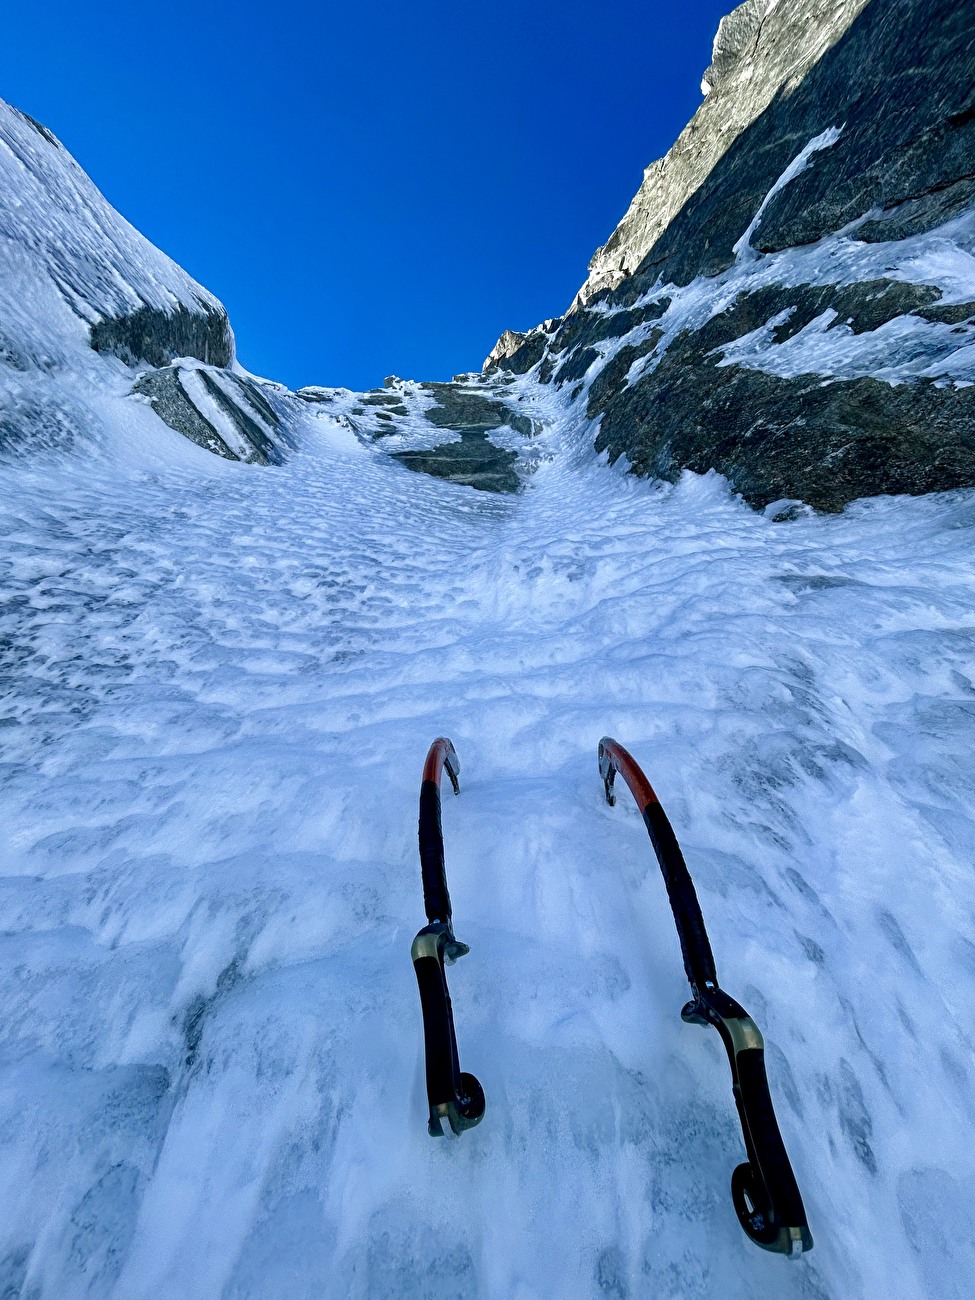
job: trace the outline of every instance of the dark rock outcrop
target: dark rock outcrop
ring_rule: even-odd
[[[403,404],[399,396],[380,390],[361,395],[360,401],[365,406],[378,406],[386,409],[377,412],[377,418],[389,417],[395,415],[408,415],[408,409]]]
[[[492,439],[489,435],[504,429],[503,442],[515,435],[529,441],[537,431],[536,422],[499,395],[503,388],[466,375],[450,382],[410,383],[391,379],[386,388],[359,395],[347,418],[358,436],[382,446],[385,452],[412,470],[491,493],[515,493],[523,483],[518,471],[519,452]],[[431,446],[432,436],[441,431],[458,435],[455,439]],[[529,468],[527,457],[523,469]]]
[[[460,441],[447,443],[427,450],[393,452],[392,456],[410,469],[463,485],[494,493],[513,493],[519,491],[520,481],[515,468],[517,453],[495,446],[482,431],[462,430]]]
[[[494,397],[487,397],[465,386],[443,383],[426,383],[420,387],[435,397],[437,404],[425,411],[425,418],[436,427],[471,434],[487,432],[506,426],[525,436],[532,436],[536,430],[532,419],[513,410],[510,405]]]
[[[130,314],[104,317],[90,326],[90,343],[95,351],[112,353],[131,367],[146,364],[156,367],[168,366],[176,358],[191,357],[217,367],[229,367],[234,357],[234,341],[227,316],[223,310],[200,300],[196,311],[179,304],[169,312],[145,305]]]
[[[819,509],[834,512],[858,497],[886,493],[925,493],[975,484],[975,406],[967,389],[939,388],[929,381],[894,387],[871,378],[825,383],[817,375],[788,379],[737,366],[718,367],[715,360],[689,354],[674,343],[654,372],[622,392],[604,416],[595,447],[614,459],[625,453],[634,472],[675,481],[684,468],[703,473],[713,468],[726,475],[750,503],[760,507],[782,498],[798,498]]]
[[[661,317],[669,304],[669,299],[663,298],[640,310],[626,310],[613,312],[583,311],[573,313],[566,317],[551,342],[550,351],[556,353],[582,348],[591,348],[602,341],[622,337],[640,324]]]
[[[604,412],[595,447],[614,460],[625,454],[635,472],[673,480],[685,468],[701,472],[713,468],[726,475],[752,504],[763,505],[784,497],[799,498],[822,510],[837,510],[858,496],[889,492],[924,492],[959,487],[975,481],[975,407],[968,389],[940,386],[929,380],[892,385],[868,376],[827,381],[815,373],[784,376],[728,361],[729,346],[766,326],[770,353],[831,312],[833,329],[866,336],[905,316],[954,321],[957,313],[937,307],[938,289],[891,279],[840,286],[771,286],[743,295],[697,330],[681,330],[645,374],[628,387],[624,380],[640,350],[624,348],[590,387],[589,416]],[[945,328],[940,337],[946,355],[975,331],[955,323],[959,333]],[[659,333],[641,345],[651,352]]]
[[[560,319],[546,321],[529,332],[504,331],[484,363],[483,370],[489,371],[499,368],[513,374],[524,374],[538,363],[544,353],[551,333],[560,323]]]
[[[616,354],[600,371],[590,386],[588,395],[587,408],[587,417],[593,419],[602,413],[617,397],[626,386],[628,375],[634,363],[654,350],[661,336],[660,330],[653,332],[639,344],[624,345]]]
[[[258,383],[225,370],[175,365],[146,372],[135,383],[133,392],[147,398],[157,415],[170,427],[205,449],[228,459],[263,465],[282,463],[282,449],[287,443],[281,420]]]

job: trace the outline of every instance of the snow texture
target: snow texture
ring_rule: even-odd
[[[599,465],[557,395],[525,378],[503,390],[549,418],[536,470],[522,495],[500,499],[410,473],[310,404],[299,448],[285,467],[260,469],[214,458],[164,428],[145,404],[124,397],[113,359],[95,358],[103,376],[72,445],[0,467],[0,631],[3,661],[0,920],[0,1295],[49,1298],[445,1297],[967,1297],[975,1265],[972,1074],[975,961],[971,740],[975,706],[975,492],[860,502],[840,516],[775,521],[746,509],[713,474],[661,488]],[[737,1226],[727,1183],[743,1151],[718,1035],[679,1021],[687,991],[665,894],[640,817],[627,798],[607,808],[596,771],[596,741],[612,733],[646,765],[682,840],[710,929],[721,979],[766,1031],[772,1089],[817,1244],[797,1265],[755,1249]],[[462,793],[443,807],[456,932],[473,950],[450,974],[463,1067],[482,1078],[489,1103],[484,1123],[455,1143],[427,1137],[419,1008],[408,948],[423,919],[415,835],[419,773],[430,740],[451,735],[463,760]]]

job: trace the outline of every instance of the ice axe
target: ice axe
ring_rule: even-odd
[[[457,1136],[482,1121],[486,1105],[483,1089],[475,1076],[460,1070],[452,1008],[444,967],[469,952],[468,946],[455,939],[452,926],[452,909],[446,880],[441,811],[441,777],[445,768],[456,796],[459,792],[460,761],[451,741],[443,736],[432,743],[423,769],[419,805],[419,847],[425,911],[429,923],[418,932],[412,943],[411,955],[419,989],[424,1033],[426,1083],[429,1107],[428,1133],[432,1136],[445,1136],[448,1131]]]
[[[795,1257],[813,1247],[801,1196],[776,1120],[765,1067],[764,1043],[760,1030],[744,1009],[719,987],[713,955],[693,883],[671,825],[648,779],[628,751],[608,736],[598,746],[599,770],[609,805],[616,803],[613,788],[617,772],[623,777],[642,814],[665,883],[679,938],[692,997],[680,1014],[686,1023],[715,1026],[725,1046],[732,1072],[732,1085],[748,1159],[734,1170],[731,1181],[732,1201],[742,1227],[751,1240],[764,1249]]]

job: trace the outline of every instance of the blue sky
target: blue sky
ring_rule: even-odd
[[[12,6],[4,12],[0,94],[54,130],[122,214],[226,303],[244,366],[295,387],[311,383],[374,387],[389,373],[432,380],[477,367],[503,328],[526,328],[565,309],[585,275],[588,259],[621,217],[649,161],[665,152],[700,102],[699,83],[718,21],[733,0],[696,0],[678,5],[647,0],[496,0],[482,6],[437,0],[309,4],[286,0],[270,4],[171,1],[164,6],[52,4]]]

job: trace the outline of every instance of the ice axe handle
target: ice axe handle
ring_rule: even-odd
[[[763,1036],[755,1023],[739,1004],[720,989],[706,991],[683,1009],[682,1016],[687,1022],[711,1024],[718,1030],[726,1049],[732,1073],[733,1092],[749,1161],[735,1168],[731,1182],[733,1204],[742,1227],[751,1240],[766,1250],[794,1257],[811,1250],[813,1243],[798,1186],[778,1127],[767,1078]]]
[[[470,950],[456,939],[444,923],[434,923],[421,930],[414,939],[411,954],[418,985],[423,1023],[426,1083],[429,1107],[428,1131],[433,1136],[445,1136],[444,1123],[455,1136],[480,1123],[485,1113],[484,1091],[475,1076],[460,1071],[452,1008],[444,967],[445,960],[450,963]]]

